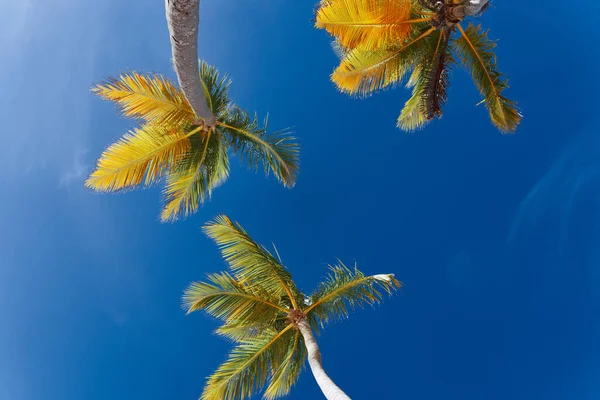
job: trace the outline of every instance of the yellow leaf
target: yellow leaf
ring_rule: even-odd
[[[125,116],[142,119],[153,124],[165,124],[175,125],[192,123],[195,117],[194,112],[183,94],[172,82],[160,75],[143,75],[136,72],[132,72],[128,74],[123,74],[117,79],[111,78],[106,82],[93,87],[92,91],[101,97],[117,104]]]
[[[417,32],[413,38],[397,46],[373,51],[356,49],[349,52],[332,75],[332,81],[336,84],[340,91],[353,95],[364,96],[399,82],[409,70],[413,67],[415,58],[420,52],[422,39],[433,32],[436,28],[431,28],[422,33]]]
[[[109,192],[140,185],[144,180],[147,185],[151,184],[168,170],[173,163],[187,152],[190,146],[188,137],[183,130],[173,129],[168,130],[155,126],[144,126],[128,133],[121,139],[109,147],[102,155],[98,161],[97,168],[90,176],[86,182],[86,186],[95,190]]]
[[[336,38],[342,46],[351,49],[359,47],[366,50],[374,50],[402,42],[414,28],[413,24],[430,20],[426,18],[411,19],[412,4],[411,0],[326,0],[321,3],[321,7],[316,11],[316,27],[324,29]]]

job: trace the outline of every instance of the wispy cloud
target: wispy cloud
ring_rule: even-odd
[[[508,240],[509,245],[514,244],[522,235],[526,235],[539,225],[544,218],[553,218],[554,226],[558,226],[559,247],[563,246],[565,239],[569,233],[569,223],[573,218],[573,214],[580,200],[588,197],[600,184],[600,138],[595,129],[588,129],[581,133],[565,151],[527,195],[518,208],[509,233]]]
[[[73,184],[81,185],[84,177],[89,169],[89,165],[85,161],[85,156],[89,151],[85,148],[81,148],[79,149],[75,149],[72,165],[60,175],[59,184],[60,187],[67,187],[67,188]]]

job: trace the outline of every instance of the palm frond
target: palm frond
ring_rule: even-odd
[[[398,119],[397,127],[410,132],[420,129],[428,122],[435,117],[441,117],[443,111],[442,109],[447,99],[447,91],[450,85],[449,77],[450,69],[454,62],[450,48],[448,44],[451,33],[447,30],[438,30],[427,38],[427,50],[421,54],[419,62],[415,67],[406,86],[412,89],[412,96],[406,103]]]
[[[152,184],[159,178],[183,155],[190,149],[189,134],[180,129],[174,128],[165,128],[154,125],[147,125],[129,132],[124,137],[104,151],[98,162],[97,167],[85,183],[87,187],[100,191],[114,191],[140,185],[145,180],[146,185]]]
[[[227,112],[231,104],[229,97],[229,88],[231,81],[227,75],[220,76],[217,68],[209,64],[204,61],[200,61],[200,80],[209,106],[214,115],[219,119],[223,117]]]
[[[402,42],[409,34],[413,28],[412,24],[422,22],[427,19],[411,20],[412,2],[408,0],[323,0],[316,13],[316,21],[315,26],[320,29],[324,29],[336,38],[346,48],[353,49],[358,47],[368,50],[374,50],[388,46],[393,43]]]
[[[424,39],[436,29],[425,27],[417,30],[405,41],[397,46],[383,48],[372,51],[358,48],[350,51],[333,73],[331,78],[340,91],[357,96],[366,96],[374,92],[398,83],[415,64],[419,56],[426,51],[429,41]]]
[[[462,36],[454,41],[454,48],[465,67],[472,71],[472,77],[475,84],[483,96],[493,124],[503,133],[510,133],[515,131],[522,117],[515,102],[504,97],[502,93],[508,86],[508,82],[497,69],[496,56],[493,51],[496,46],[495,42],[491,41],[488,37],[487,31],[483,31],[480,26],[469,25],[465,31],[458,23],[457,25]]]
[[[110,78],[105,82],[92,88],[92,91],[101,97],[117,104],[125,116],[143,119],[147,124],[151,122],[158,125],[176,125],[192,123],[195,117],[194,112],[180,89],[175,86],[171,81],[160,75],[143,75],[133,71],[129,73],[120,75],[119,78]]]
[[[219,123],[219,129],[228,137],[228,141],[234,152],[246,160],[251,168],[258,169],[261,164],[266,174],[271,172],[286,186],[290,187],[294,186],[299,166],[299,146],[289,130],[284,130],[272,133],[267,133],[268,123],[267,119],[261,128],[256,115],[252,118],[248,113],[237,107],[232,107],[225,120]]]
[[[378,303],[382,300],[382,291],[390,294],[395,290],[400,288],[401,284],[392,274],[382,275],[366,276],[355,267],[353,271],[341,263],[339,265],[330,267],[330,273],[324,281],[311,296],[312,304],[306,309],[305,314],[314,313],[322,326],[333,319],[340,319],[347,318],[350,310],[367,305]]]
[[[426,117],[422,111],[424,107],[424,98],[423,94],[425,90],[425,78],[424,80],[426,65],[419,63],[414,69],[408,82],[407,87],[412,88],[412,94],[408,101],[405,104],[398,119],[397,124],[398,128],[411,132],[422,128],[428,121]]]
[[[206,282],[193,282],[185,291],[182,299],[183,306],[189,313],[201,310],[213,317],[226,322],[234,321],[236,327],[244,326],[248,329],[249,325],[256,326],[260,324],[272,324],[278,317],[287,315],[287,310],[273,303],[256,291],[238,282],[229,273],[209,274]]]
[[[448,91],[450,84],[449,76],[450,74],[450,69],[454,62],[450,49],[448,45],[451,33],[443,30],[438,33],[439,38],[437,47],[433,56],[424,75],[425,79],[425,89],[423,93],[424,100],[423,105],[424,106],[423,113],[429,121],[435,117],[441,118],[443,111],[443,107],[447,100]]]
[[[307,356],[306,348],[303,343],[303,339],[298,329],[293,332],[294,336],[292,340],[289,342],[287,351],[283,359],[278,360],[278,365],[272,366],[273,373],[268,386],[263,397],[268,400],[278,399],[287,395],[298,380],[304,366]]]
[[[191,138],[191,149],[185,156],[181,158],[177,166],[171,169],[167,177],[164,191],[165,205],[161,214],[162,222],[173,221],[182,216],[187,216],[197,211],[200,204],[204,203],[211,195],[213,190],[225,181],[229,175],[229,160],[227,152],[227,148],[220,135],[216,133],[209,132],[203,135],[197,135]]]
[[[228,360],[221,365],[209,379],[200,400],[247,399],[264,387],[271,372],[270,366],[274,360],[283,359],[290,346],[290,341],[294,340],[293,324],[289,324],[286,328],[279,332],[274,331],[248,340],[235,347],[229,355]]]
[[[265,322],[251,323],[245,323],[235,320],[231,320],[226,322],[221,326],[215,330],[215,333],[228,339],[236,343],[239,343],[247,341],[274,330],[280,331],[287,326],[287,317],[279,317],[274,320]]]
[[[214,222],[207,223],[203,228],[206,234],[218,245],[224,258],[232,270],[236,279],[246,285],[260,287],[262,291],[270,294],[275,299],[280,299],[286,296],[286,301],[297,309],[297,299],[301,297],[295,285],[290,274],[266,248],[254,242],[247,232],[239,224],[232,222],[226,215],[219,215]]]

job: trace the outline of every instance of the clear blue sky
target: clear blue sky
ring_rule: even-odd
[[[466,72],[456,70],[445,117],[414,136],[401,133],[393,124],[409,92],[397,88],[361,102],[337,93],[327,79],[336,62],[326,35],[311,28],[313,1],[269,0],[206,0],[201,4],[201,56],[235,79],[231,94],[238,103],[263,115],[269,111],[273,128],[294,126],[302,146],[301,174],[297,186],[291,190],[235,164],[230,180],[199,213],[183,222],[165,225],[158,222],[160,192],[158,188],[117,195],[97,195],[81,186],[99,153],[133,124],[119,117],[112,106],[90,95],[90,85],[128,68],[173,76],[163,2],[129,1],[21,0],[0,4],[0,116],[3,144],[0,148],[0,390],[0,400],[60,399],[65,400],[197,399],[206,378],[225,357],[229,344],[212,334],[214,323],[200,315],[185,316],[180,307],[180,292],[189,282],[224,268],[216,248],[200,233],[200,225],[222,212],[239,221],[261,242],[274,241],[301,288],[310,292],[336,257],[359,266],[366,273],[395,273],[406,285],[402,293],[376,309],[356,312],[349,320],[329,326],[320,339],[325,365],[338,384],[355,399],[538,399],[591,400],[600,397],[600,141],[597,118],[598,101],[597,2],[585,1],[576,7],[568,0],[496,1],[483,20],[499,43],[499,64],[512,86],[507,95],[519,102],[526,116],[516,136],[503,136],[492,127]],[[310,373],[306,372],[289,399],[321,398]]]

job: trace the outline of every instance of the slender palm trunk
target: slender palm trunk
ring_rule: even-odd
[[[206,125],[213,127],[216,123],[216,118],[208,106],[205,95],[199,76],[198,47],[199,0],[165,0],[166,16],[170,35],[174,67],[182,90],[196,115],[203,120]]]
[[[305,318],[298,320],[297,325],[303,337],[308,353],[308,360],[312,373],[327,400],[351,400],[331,379],[326,373],[322,365],[321,354],[317,343],[315,339],[311,327]]]

